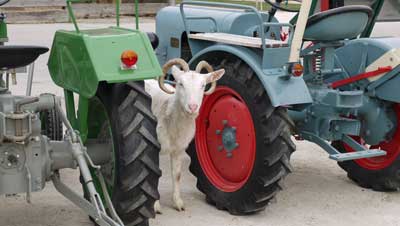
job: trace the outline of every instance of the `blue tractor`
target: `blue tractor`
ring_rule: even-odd
[[[400,186],[400,91],[400,37],[369,38],[384,1],[376,0],[369,5],[347,5],[350,1],[331,1],[303,0],[297,13],[289,23],[279,22],[275,15],[278,10],[295,11],[285,6],[287,2],[265,0],[272,8],[267,12],[261,12],[252,6],[194,1],[183,1],[179,6],[163,8],[158,14],[156,28],[160,44],[156,51],[161,64],[173,58],[183,58],[193,67],[203,60],[208,61],[215,69],[224,68],[227,72],[212,95],[206,96],[197,121],[196,136],[188,150],[191,160],[190,170],[197,179],[197,188],[206,195],[206,200],[217,207],[238,215],[253,213],[263,209],[282,187],[283,178],[292,171],[290,156],[296,150],[291,135],[300,140],[306,140],[316,143],[328,153],[330,158],[339,162],[339,166],[347,172],[349,177],[361,186],[380,191],[398,190]],[[329,10],[317,12],[318,5]]]

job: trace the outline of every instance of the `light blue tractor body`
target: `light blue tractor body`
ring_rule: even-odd
[[[296,129],[301,137],[316,143],[329,152],[331,158],[340,161],[385,155],[385,150],[369,150],[353,141],[350,136],[359,136],[364,133],[368,133],[367,138],[373,145],[382,142],[393,130],[397,124],[395,113],[390,109],[392,104],[400,101],[400,94],[395,87],[400,87],[399,65],[374,83],[364,79],[336,89],[329,87],[330,82],[347,78],[365,72],[366,67],[387,52],[400,47],[400,38],[368,38],[354,39],[362,33],[368,24],[368,13],[361,10],[341,13],[308,25],[304,35],[304,40],[313,41],[315,45],[303,49],[301,55],[305,69],[302,77],[289,77],[284,67],[288,62],[293,32],[291,32],[285,44],[280,44],[281,29],[286,28],[293,29],[295,25],[279,22],[275,17],[269,18],[269,13],[257,11],[254,7],[228,4],[187,1],[179,6],[163,8],[157,15],[157,33],[161,41],[156,53],[161,64],[172,58],[180,57],[190,62],[192,67],[198,62],[209,57],[218,52],[224,52],[234,55],[248,64],[260,79],[274,107],[289,106],[289,114],[296,125]],[[194,36],[200,33],[221,33],[266,39],[265,44],[257,48],[243,44],[231,43],[227,40],[200,39]],[[355,148],[358,152],[342,154],[327,142],[340,140]],[[363,123],[359,120],[348,118],[359,114],[371,120]],[[316,58],[323,58],[324,62],[316,68],[312,65]],[[315,51],[323,47],[323,53]],[[380,100],[387,101],[385,106]],[[346,26],[334,26],[340,24]],[[381,113],[370,113],[376,111]]]
[[[247,36],[252,36],[256,33],[260,33],[260,27],[268,18],[268,14],[258,12],[254,7],[240,6],[238,5],[233,8],[245,9],[245,12],[234,9],[208,8],[205,12],[205,9],[200,7],[193,7],[189,6],[184,9],[179,7],[167,7],[163,9],[158,13],[157,18],[156,28],[160,43],[157,53],[160,64],[164,63],[168,60],[173,58],[180,57],[189,61],[192,66],[206,55],[216,52],[224,52],[232,54],[245,61],[256,73],[263,83],[274,106],[279,106],[311,103],[312,99],[302,78],[295,78],[288,80],[279,79],[286,74],[281,68],[287,63],[290,51],[289,44],[278,48],[267,47],[263,48],[251,49],[245,46],[233,45],[197,40],[187,39],[187,31],[201,33],[216,32]],[[280,38],[280,26],[292,26],[285,23],[279,23],[275,17],[271,19],[272,26],[265,33],[265,38]],[[186,18],[186,27],[183,19]],[[184,15],[180,14],[184,10]]]

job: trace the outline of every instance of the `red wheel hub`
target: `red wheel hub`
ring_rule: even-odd
[[[205,97],[197,122],[195,142],[196,146],[197,156],[203,171],[211,183],[219,189],[225,192],[233,192],[239,189],[246,183],[252,172],[255,159],[256,149],[256,142],[254,125],[251,114],[246,104],[239,94],[228,87],[220,86],[216,90],[212,95]]]
[[[380,170],[385,168],[389,166],[393,163],[400,153],[400,104],[395,104],[395,110],[397,117],[397,128],[391,140],[382,142],[380,144],[371,146],[370,149],[378,149],[386,151],[388,155],[371,158],[355,160],[356,163],[362,167],[369,170]],[[354,137],[352,138],[361,144],[365,145],[365,141],[360,137]],[[347,152],[355,152],[352,148],[345,144],[344,147]]]

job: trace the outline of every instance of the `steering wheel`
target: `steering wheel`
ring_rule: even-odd
[[[0,6],[1,6],[9,2],[11,0],[0,0]]]
[[[281,2],[284,0],[276,0],[276,3],[273,2],[269,0],[264,0],[267,4],[271,5],[273,9],[277,10],[277,9],[288,12],[299,12],[299,10],[295,10],[287,8],[281,6]],[[301,2],[300,0],[296,0],[294,1],[302,3]]]

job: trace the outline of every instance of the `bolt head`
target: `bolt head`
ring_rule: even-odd
[[[227,125],[228,124],[228,120],[223,120],[222,123],[223,125]]]
[[[216,135],[220,135],[221,133],[221,131],[220,130],[216,130]]]
[[[218,146],[218,151],[222,151],[223,150],[223,146]]]
[[[233,156],[234,155],[230,152],[227,153],[227,158],[232,158]]]

